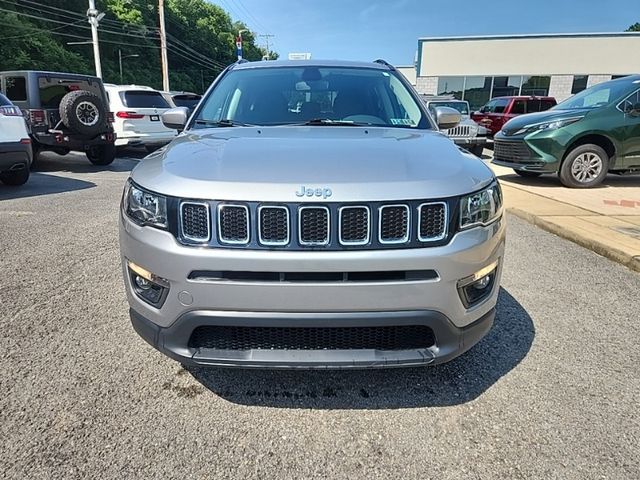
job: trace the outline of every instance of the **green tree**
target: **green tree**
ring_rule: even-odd
[[[628,27],[626,31],[629,32],[640,32],[640,22],[636,22],[636,23]]]

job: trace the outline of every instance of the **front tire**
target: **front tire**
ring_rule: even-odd
[[[603,148],[594,144],[585,144],[577,147],[568,153],[560,168],[559,175],[560,180],[563,185],[570,188],[591,188],[601,184],[608,172],[609,161],[609,157]]]
[[[0,173],[0,181],[6,185],[13,186],[19,186],[25,184],[29,178],[30,174],[30,170],[27,168],[22,168],[22,169],[3,172]]]
[[[536,178],[541,176],[542,174],[538,172],[534,172],[523,170],[514,169],[514,172],[518,175],[524,178]]]
[[[116,156],[116,147],[112,144],[107,145],[95,146],[90,148],[86,153],[87,157],[92,164],[100,166],[110,165],[114,160]]]

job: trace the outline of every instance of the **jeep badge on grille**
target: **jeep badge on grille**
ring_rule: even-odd
[[[296,196],[301,197],[307,196],[308,197],[321,197],[324,199],[331,197],[332,193],[331,189],[326,187],[320,188],[309,188],[301,185],[299,190],[296,192]]]

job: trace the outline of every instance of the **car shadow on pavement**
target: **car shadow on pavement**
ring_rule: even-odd
[[[80,190],[95,187],[95,183],[87,181],[54,175],[32,172],[27,183],[21,186],[5,186],[0,184],[0,201],[5,200],[40,196]]]
[[[34,169],[37,172],[95,173],[100,171],[121,172],[125,172],[130,171],[139,163],[139,159],[128,157],[124,158],[120,157],[116,158],[112,164],[104,166],[98,166],[94,165],[88,160],[84,154],[73,152],[63,156],[50,152],[45,152],[40,155]]]
[[[469,351],[449,363],[432,367],[400,369],[366,370],[285,371],[225,369],[189,367],[188,372],[206,388],[227,401],[243,405],[283,408],[348,409],[387,409],[449,406],[461,404],[474,400],[515,367],[527,354],[532,344],[535,332],[532,320],[520,303],[505,290],[501,289],[498,302],[496,319],[493,327],[484,339]]]

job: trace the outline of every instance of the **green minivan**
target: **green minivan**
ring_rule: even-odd
[[[557,173],[563,185],[574,188],[589,188],[600,184],[608,173],[622,174],[640,173],[640,75],[633,75],[598,84],[573,96],[547,111],[519,116],[509,121],[495,137],[493,163],[511,168],[522,177],[536,177],[546,173]]]

